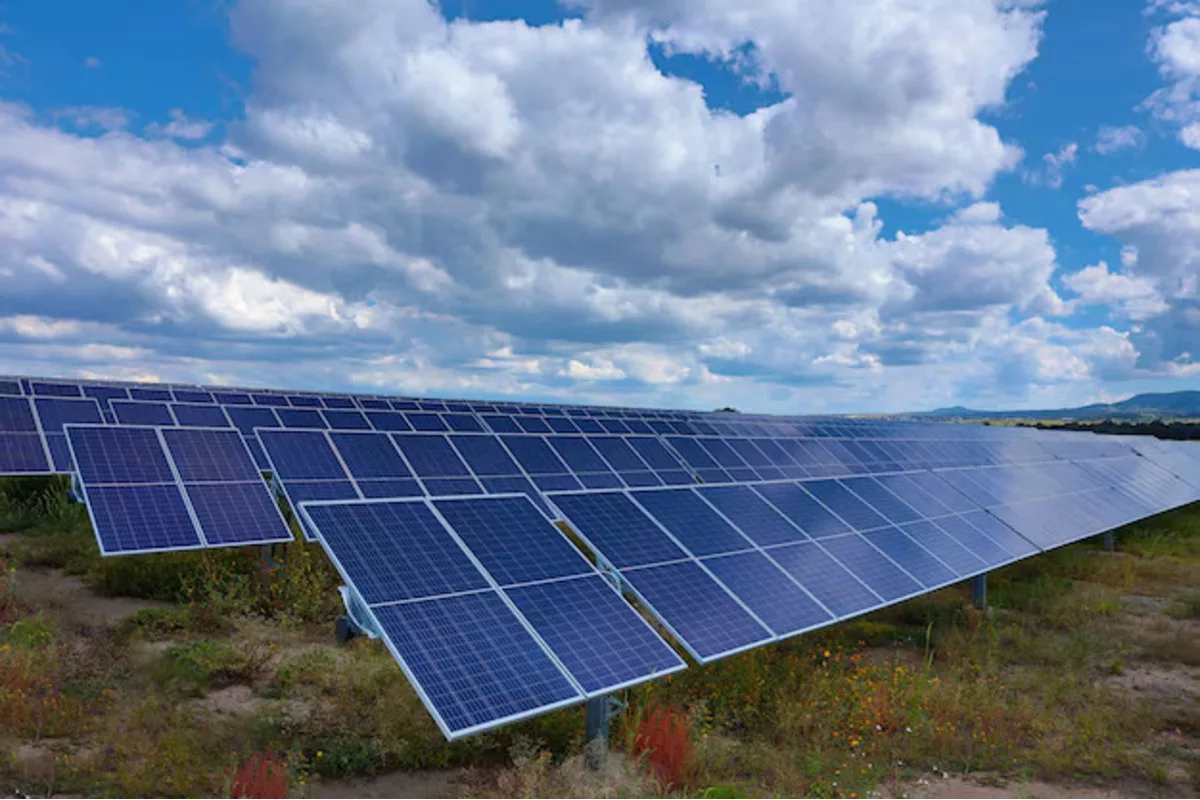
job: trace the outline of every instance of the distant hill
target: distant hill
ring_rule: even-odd
[[[1200,391],[1189,390],[1167,393],[1152,393],[1140,394],[1119,402],[1108,404],[1097,404],[1065,409],[1000,411],[971,409],[959,406],[918,413],[914,416],[965,419],[1036,419],[1079,420],[1168,418],[1200,418]]]

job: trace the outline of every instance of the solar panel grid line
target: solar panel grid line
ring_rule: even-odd
[[[654,515],[638,502],[632,491],[626,489],[619,491],[629,500],[664,534],[684,553],[689,557],[683,561],[695,563],[715,582],[756,622],[774,639],[777,638],[771,628],[737,595],[722,581]],[[760,645],[762,641],[742,647],[705,656],[693,651],[693,655],[702,663],[708,663]],[[748,546],[732,553],[755,549],[753,543],[740,532]],[[573,531],[579,533],[579,528],[567,519]],[[638,567],[643,569],[661,564],[646,564]],[[656,617],[665,622],[662,616],[655,613]],[[685,643],[684,639],[677,637],[681,644]],[[589,493],[587,490],[573,494]],[[641,491],[657,491],[655,488]],[[680,487],[674,487],[677,492]]]
[[[538,498],[530,498],[543,517],[551,521],[556,520],[554,507],[547,502],[530,475],[508,449],[500,435],[485,433],[475,434],[454,434],[446,436],[450,445],[470,471],[478,484],[483,488],[485,493],[490,495],[497,494],[489,491],[488,486],[489,479],[520,478],[527,482],[533,491],[538,493]],[[516,468],[516,472],[493,476],[483,476],[478,474],[467,457],[463,453],[461,448],[456,442],[455,436],[463,437],[477,436],[481,439],[494,441]]]

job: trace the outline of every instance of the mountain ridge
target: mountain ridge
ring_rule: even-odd
[[[1096,419],[1181,418],[1200,417],[1200,390],[1182,390],[1173,392],[1142,393],[1114,403],[1097,403],[1073,408],[1030,410],[982,410],[959,406],[948,407],[926,412],[916,412],[914,416],[971,419]]]

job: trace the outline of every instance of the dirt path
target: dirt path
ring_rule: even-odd
[[[80,578],[68,575],[57,569],[18,569],[15,575],[15,593],[21,605],[46,611],[64,625],[79,627],[104,627],[125,616],[147,608],[169,608],[169,604],[151,600],[126,597],[109,597],[96,594]]]
[[[460,796],[459,781],[463,774],[462,770],[428,770],[407,772],[399,771],[364,780],[335,781],[316,784],[311,787],[310,796],[316,798],[447,798]]]
[[[1146,797],[1197,797],[1195,793],[1180,793],[1181,787],[1166,787],[1141,781],[1126,781],[1102,786],[1080,783],[1054,783],[1042,781],[1011,781],[998,784],[987,782],[987,775],[967,778],[956,776],[945,778],[938,776],[902,784],[894,794],[882,788],[880,796],[886,798],[928,798],[935,800],[946,798],[964,798],[970,800],[989,798],[1123,798]]]

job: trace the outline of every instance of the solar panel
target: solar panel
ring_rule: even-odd
[[[13,433],[38,433],[38,428],[29,399],[14,397],[0,397],[0,432]]]
[[[179,487],[175,484],[140,484],[131,485],[94,486],[86,490],[86,501],[102,555],[109,555],[183,550],[202,548],[203,544]]]
[[[308,408],[281,408],[276,410],[276,414],[281,424],[286,428],[321,429],[328,427],[319,410]]]
[[[773,507],[749,486],[710,486],[695,488],[696,493],[711,504],[757,544],[763,547],[808,539],[805,533]]]
[[[816,538],[838,535],[850,531],[849,527],[797,484],[791,483],[755,484],[753,489],[776,509],[794,524],[811,537]]]
[[[259,430],[259,438],[270,459],[273,473],[282,480],[332,480],[348,478],[346,471],[325,434],[319,431],[273,430]]]
[[[114,400],[110,404],[118,424],[126,425],[169,426],[174,426],[176,422],[167,404],[158,402],[126,401]]]
[[[682,550],[625,494],[613,491],[590,493],[551,495],[551,500],[574,530],[586,539],[591,547],[601,553],[615,566],[620,568],[688,559],[688,555]]]
[[[203,482],[250,482],[256,485],[262,485],[261,477],[249,454],[241,437],[236,431],[179,428],[161,430],[162,435],[180,478],[184,483]]]
[[[180,426],[191,427],[223,428],[232,427],[221,406],[215,405],[192,404],[186,403],[176,403],[171,405],[171,412]]]
[[[622,575],[646,606],[671,630],[673,635],[703,664],[773,640],[774,636],[745,606],[719,584],[694,561],[684,561],[623,571]]]
[[[433,500],[433,505],[467,547],[501,586],[588,574],[594,571],[591,565],[538,511],[525,496],[501,497]]]
[[[758,552],[744,552],[704,559],[703,563],[725,586],[735,594],[779,637],[791,636],[833,622],[833,616],[766,555]]]
[[[753,544],[736,529],[711,506],[688,488],[660,490],[645,490],[632,493],[633,499],[694,556],[704,556],[741,551],[753,548]]]
[[[505,592],[534,629],[587,694],[596,695],[610,692],[682,669],[686,666],[679,657],[627,603],[598,574],[583,577],[512,587]]]
[[[815,598],[840,619],[848,618],[882,605],[883,600],[817,544],[810,541],[768,549],[768,555],[803,586]]]
[[[447,737],[451,739],[581,701],[582,696],[545,652],[495,591],[482,592],[378,607],[372,610],[397,660],[401,663]]]

